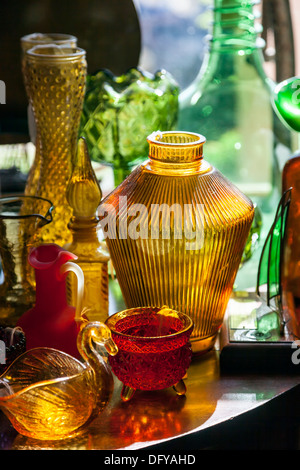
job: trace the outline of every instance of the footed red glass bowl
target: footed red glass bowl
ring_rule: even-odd
[[[193,328],[193,322],[190,317],[185,314],[177,312],[166,307],[159,308],[145,307],[140,307],[121,311],[109,317],[106,321],[106,325],[110,328],[113,339],[118,348],[117,356],[109,356],[109,362],[115,375],[123,383],[122,398],[125,402],[131,398],[135,390],[159,390],[173,386],[177,394],[185,394],[186,388],[183,379],[190,364],[192,356],[190,338]]]

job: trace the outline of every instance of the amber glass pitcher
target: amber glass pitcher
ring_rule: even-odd
[[[99,209],[103,230],[127,308],[142,306],[160,307],[164,305],[190,316],[194,322],[194,329],[191,338],[194,353],[205,352],[214,345],[217,333],[221,326],[253,218],[254,210],[252,202],[211,165],[203,159],[203,146],[206,138],[198,134],[186,132],[156,132],[148,137],[149,149],[149,160],[136,168],[123,183],[105,198]]]

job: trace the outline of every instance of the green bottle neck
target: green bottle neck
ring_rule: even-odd
[[[253,50],[259,46],[260,48],[258,34],[262,29],[256,23],[257,16],[254,10],[254,5],[260,2],[253,0],[215,0],[213,10],[213,25],[212,36],[210,39],[210,51],[229,51],[234,52],[238,50],[247,50],[249,54]]]
[[[203,89],[213,83],[223,82],[230,77],[238,76],[240,80],[262,81],[270,92],[274,87],[274,83],[267,76],[263,66],[264,60],[262,52],[265,43],[259,35],[261,28],[257,27],[256,22],[257,16],[254,11],[254,6],[260,2],[260,0],[215,0],[213,10],[214,16],[212,34],[209,42],[209,46],[198,75],[191,86],[198,89],[200,82]]]

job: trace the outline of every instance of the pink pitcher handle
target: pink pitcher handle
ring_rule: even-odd
[[[61,274],[67,273],[71,271],[72,272],[76,275],[77,279],[77,298],[75,316],[75,320],[80,320],[81,318],[81,314],[83,309],[83,305],[84,283],[84,275],[82,270],[79,265],[71,261],[67,262],[61,266]]]

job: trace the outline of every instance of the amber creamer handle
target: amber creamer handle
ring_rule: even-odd
[[[77,279],[77,300],[75,308],[76,308],[75,316],[75,320],[80,320],[83,306],[84,283],[84,275],[82,270],[79,265],[73,262],[69,261],[67,262],[61,266],[61,272],[62,274],[70,272],[72,272],[76,275]]]

